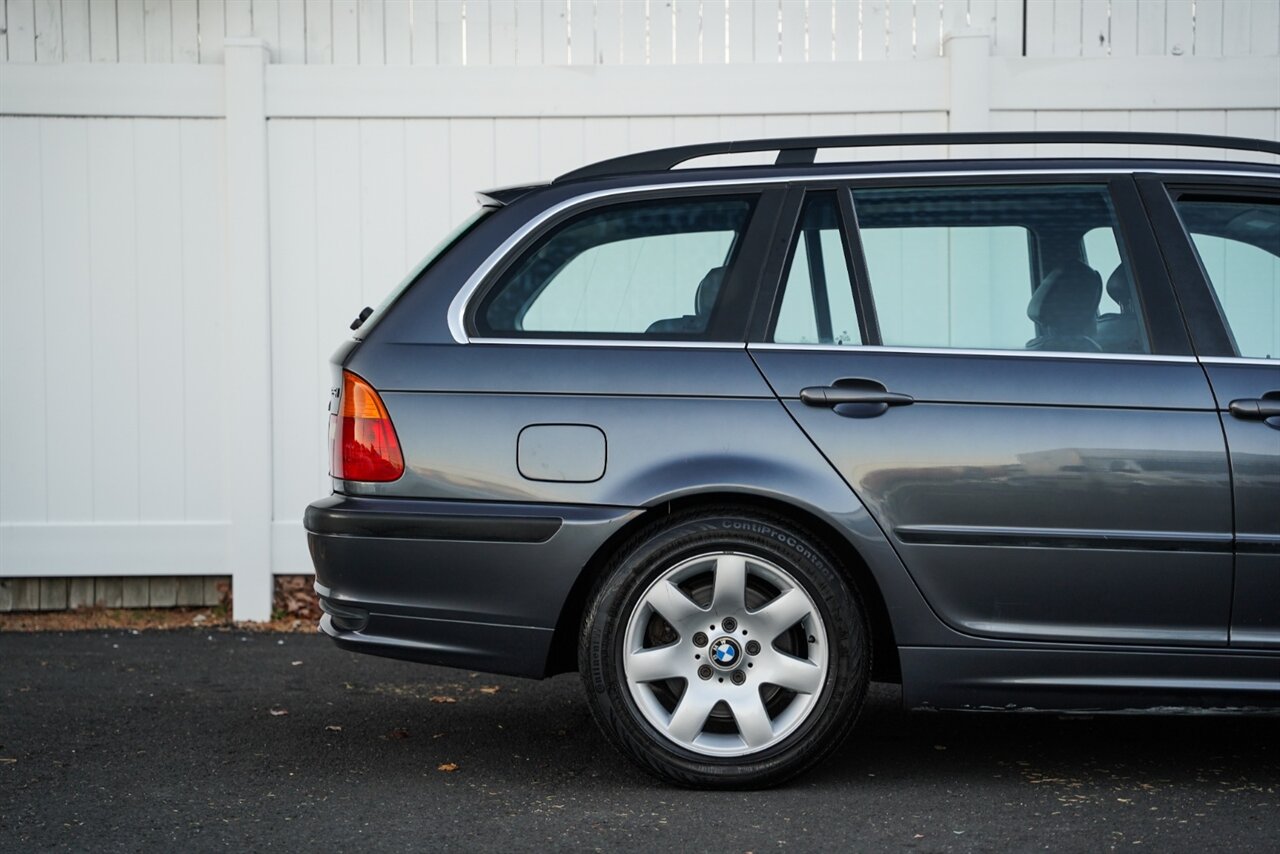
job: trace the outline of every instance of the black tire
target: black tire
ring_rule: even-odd
[[[725,507],[675,514],[640,531],[623,546],[602,573],[589,600],[580,635],[579,664],[593,716],[610,742],[624,755],[658,778],[686,787],[737,789],[771,787],[808,769],[833,751],[851,731],[864,701],[870,674],[870,637],[860,598],[854,585],[838,571],[836,561],[819,539],[785,518],[753,509]],[[807,591],[821,615],[828,642],[826,679],[808,716],[785,738],[746,756],[723,757],[700,754],[669,739],[645,719],[629,689],[623,667],[623,634],[630,614],[652,582],[681,561],[711,551],[735,551],[767,560],[788,572]]]

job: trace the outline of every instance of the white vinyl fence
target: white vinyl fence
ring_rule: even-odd
[[[589,161],[651,147],[735,137],[868,132],[1022,129],[1166,130],[1280,138],[1280,2],[1272,0],[443,0],[0,0],[0,450],[0,578],[232,575],[238,619],[268,616],[272,575],[310,572],[300,518],[306,503],[326,493],[327,359],[362,306],[376,303],[441,235],[473,210],[473,190],[549,177]],[[1077,146],[1038,146],[1039,153],[1071,153]]]

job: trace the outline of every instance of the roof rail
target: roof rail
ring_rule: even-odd
[[[778,151],[775,165],[805,165],[814,163],[818,149],[898,146],[1067,143],[1150,145],[1215,148],[1280,155],[1280,142],[1266,140],[1213,135],[1116,131],[1012,131],[1004,132],[929,133],[925,134],[887,134],[759,139],[693,144],[635,153],[597,162],[561,175],[554,182],[560,182],[642,172],[667,171],[691,159],[708,156],[761,151]]]

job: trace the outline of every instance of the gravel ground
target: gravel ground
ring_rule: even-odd
[[[537,683],[356,656],[312,635],[247,634],[231,631],[0,633],[0,851],[108,851],[357,849],[766,851],[771,850],[1275,850],[1280,834],[1280,726],[1275,719],[1177,718],[1062,719],[1041,716],[904,714],[893,686],[875,686],[856,734],[826,764],[782,789],[750,793],[705,793],[669,788],[631,769],[594,731],[575,675]]]

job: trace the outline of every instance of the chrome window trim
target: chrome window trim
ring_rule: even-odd
[[[1050,358],[1066,358],[1087,360],[1185,363],[1196,364],[1195,356],[1065,351],[1017,350],[951,348],[909,347],[905,346],[796,344],[765,342],[753,342],[747,345],[749,350],[763,350],[809,352],[863,352],[869,354],[899,354],[984,356]]]
[[[667,190],[721,187],[757,187],[798,182],[808,183],[857,180],[918,179],[968,177],[1092,175],[1134,175],[1136,169],[1092,169],[1083,167],[1057,170],[1029,169],[957,170],[922,172],[835,173],[817,175],[791,172],[761,178],[708,180],[682,182],[678,181],[610,188],[576,195],[545,209],[510,235],[479,265],[455,295],[448,308],[447,323],[453,339],[460,344],[471,343],[465,331],[464,317],[471,299],[492,270],[526,237],[549,219],[575,206],[585,205],[598,199]],[[1222,170],[1160,169],[1149,171],[1154,175],[1268,178],[1279,177],[1273,173],[1245,170]],[[478,343],[482,340],[527,344],[535,344],[542,339],[513,338],[509,339],[473,339]],[[659,345],[685,346],[684,342],[654,342]],[[594,339],[617,346],[607,339]],[[577,345],[583,342],[572,338]]]
[[[1275,358],[1255,357],[1246,357],[1238,356],[1236,357],[1202,357],[1201,360],[1204,364],[1219,365],[1244,365],[1280,367],[1280,359]]]
[[[615,339],[601,338],[583,339],[561,338],[505,338],[497,337],[485,338],[477,337],[461,343],[480,345],[525,345],[605,347],[626,348],[630,347],[647,348],[686,349],[690,348],[703,349],[742,350],[747,348],[746,342],[722,342],[637,339]]]

